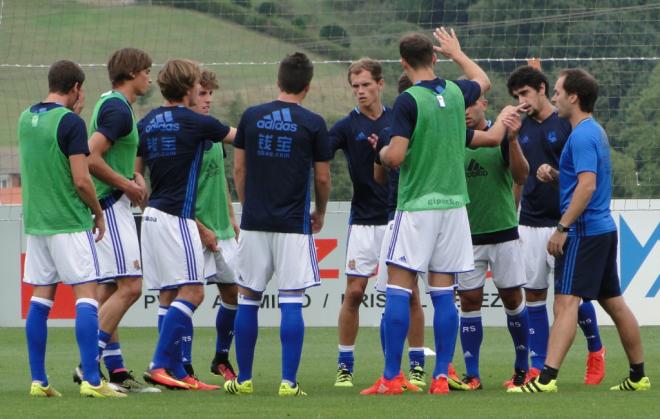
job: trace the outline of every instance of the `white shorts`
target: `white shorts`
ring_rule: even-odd
[[[474,270],[474,262],[469,223],[465,207],[445,210],[410,211],[396,211],[392,236],[388,250],[386,261],[387,265],[394,265],[411,271],[453,274]]]
[[[218,252],[211,252],[208,248],[204,248],[204,255],[205,261],[204,272],[207,283],[212,284],[235,284],[237,276],[236,272],[238,244],[234,238],[219,240],[217,244]]]
[[[458,274],[458,291],[465,291],[484,287],[486,276],[489,266],[493,275],[493,282],[498,289],[504,289],[520,287],[526,283],[523,264],[520,251],[520,245],[518,240],[512,240],[501,243],[473,246],[475,263],[475,270],[473,271]]]
[[[37,286],[53,285],[61,282],[68,285],[75,285],[95,281],[99,274],[99,266],[94,238],[90,230],[85,232],[67,233],[48,235],[26,235],[26,255],[23,282]]]
[[[242,230],[238,242],[238,285],[259,293],[265,291],[267,285],[274,274],[280,291],[297,291],[321,284],[316,253],[315,245],[312,235],[302,234],[253,231]]]
[[[134,217],[131,208],[131,203],[125,194],[111,206],[104,210],[107,229],[103,239],[96,244],[99,260],[100,270],[99,283],[114,283],[116,279],[126,277],[142,277],[140,249]]]
[[[345,274],[347,275],[368,278],[372,276],[376,273],[379,263],[379,255],[384,234],[386,229],[386,225],[349,225],[347,244]]]
[[[204,276],[204,252],[195,221],[166,213],[151,207],[147,207],[142,217],[141,236],[141,243],[144,280],[150,290],[174,289],[184,285],[197,284],[203,284]]]
[[[387,224],[381,244],[377,277],[377,280],[374,286],[377,292],[385,293],[387,289],[388,279],[388,273],[386,261],[387,254],[391,239],[394,226],[394,219]],[[422,281],[426,283],[426,273],[419,272],[418,276]],[[428,291],[428,285],[427,287],[427,293]]]
[[[525,273],[527,281],[525,288],[531,289],[542,290],[547,289],[554,275],[554,257],[547,252],[547,244],[551,235],[555,231],[555,227],[532,227],[520,225],[519,230],[521,252],[525,268]]]

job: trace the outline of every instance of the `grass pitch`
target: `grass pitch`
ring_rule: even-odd
[[[627,374],[627,362],[613,327],[603,327],[602,334],[607,351],[607,374],[603,384],[589,387],[582,384],[586,346],[580,331],[560,373],[558,394],[524,395],[507,395],[500,384],[512,374],[513,350],[507,328],[486,328],[481,357],[481,368],[484,390],[470,393],[454,392],[446,396],[433,396],[426,394],[405,394],[401,396],[359,396],[359,391],[373,383],[382,371],[383,362],[377,328],[361,328],[356,349],[355,387],[351,389],[337,389],[333,387],[336,364],[337,333],[335,328],[311,328],[307,330],[299,381],[309,397],[294,399],[277,397],[280,372],[280,347],[278,329],[269,328],[260,330],[254,369],[255,394],[250,396],[232,396],[219,392],[164,391],[160,394],[141,394],[118,400],[80,399],[77,386],[71,382],[71,372],[78,359],[73,329],[67,328],[54,328],[49,331],[47,370],[51,382],[64,396],[60,399],[31,399],[28,395],[30,381],[24,330],[16,328],[0,328],[0,417],[87,417],[91,418],[166,417],[269,417],[322,418],[353,417],[360,418],[457,416],[471,418],[516,418],[575,417],[614,418],[657,417],[660,408],[656,386],[646,393],[614,393],[607,389]],[[139,377],[151,357],[156,341],[156,329],[121,329],[122,348],[128,368],[134,369]],[[207,382],[220,384],[221,379],[210,375],[208,369],[214,347],[214,330],[209,328],[195,329],[193,361],[199,377]],[[659,385],[660,370],[656,357],[660,350],[660,328],[645,327],[641,329],[646,352],[647,374],[655,386]],[[459,372],[464,370],[459,348],[456,364]],[[427,358],[427,373],[433,370],[434,358]],[[432,331],[427,328],[426,345],[432,345]]]

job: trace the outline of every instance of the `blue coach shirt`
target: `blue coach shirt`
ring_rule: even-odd
[[[260,231],[311,234],[310,204],[313,163],[331,160],[332,155],[326,125],[322,117],[297,104],[278,100],[248,108],[242,115],[234,142],[234,147],[245,150],[245,193],[241,221],[241,229]]]
[[[213,117],[197,113],[183,106],[159,107],[149,112],[138,124],[139,141],[138,156],[142,157],[150,171],[150,178],[152,191],[148,205],[169,214],[191,219],[195,219],[195,209],[197,186],[205,140],[220,141],[226,137],[231,129]]]
[[[387,207],[388,193],[387,186],[376,183],[373,177],[373,167],[376,153],[367,138],[372,134],[380,136],[382,131],[391,126],[392,111],[384,106],[382,115],[378,119],[373,120],[361,113],[357,107],[330,129],[329,133],[331,148],[334,154],[338,149],[343,150],[347,160],[349,172],[353,186],[353,194],[349,224],[364,225],[383,225],[387,223],[388,217]]]
[[[567,120],[559,117],[555,111],[550,116],[540,123],[532,118],[528,117],[523,120],[519,135],[519,143],[525,157],[529,164],[529,175],[526,180],[521,199],[520,224],[533,227],[555,227],[561,216],[559,205],[559,192],[555,185],[541,182],[536,178],[537,168],[543,164],[548,164],[557,170],[559,166],[559,159],[565,144],[571,132],[571,125]]]
[[[578,182],[578,174],[585,172],[591,172],[596,174],[596,188],[584,212],[570,228],[569,235],[576,236],[594,236],[617,230],[610,212],[610,205],[612,186],[611,180],[612,174],[609,143],[605,131],[591,116],[578,124],[571,134],[561,155],[560,166],[560,184],[561,212],[563,213],[567,210]]]

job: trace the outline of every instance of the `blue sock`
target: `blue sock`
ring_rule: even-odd
[[[379,330],[381,344],[381,348],[383,352],[383,355],[385,355],[386,351],[385,333],[385,329],[384,312],[381,316],[381,318]]]
[[[158,321],[157,325],[159,334],[162,328],[162,324],[169,307],[165,306],[159,305],[158,310]]]
[[[180,338],[174,342],[171,351],[171,355],[169,367],[174,377],[178,379],[183,379],[189,374],[185,368],[186,360],[184,353],[184,345],[186,337],[184,333],[193,329],[192,317],[188,317],[183,321]]]
[[[592,301],[585,301],[579,306],[578,315],[578,323],[586,338],[589,352],[597,352],[602,348],[602,344],[599,331],[596,314]]]
[[[99,360],[103,358],[103,353],[107,345],[111,338],[111,335],[104,331],[99,329],[98,336],[98,342]]]
[[[88,298],[80,298],[76,300],[75,312],[76,310],[75,329],[76,338],[79,347],[81,363],[83,371],[83,378],[93,386],[98,386],[100,382],[98,359],[99,352],[98,347],[99,343],[98,338],[99,334],[98,323],[98,304],[96,300]]]
[[[181,356],[182,358],[180,343],[181,339],[186,322],[190,320],[196,307],[194,304],[182,299],[176,299],[168,309],[163,321],[159,337],[150,368],[150,369],[169,368],[174,369],[175,364],[181,364],[182,369]],[[177,378],[183,378],[186,374],[180,377],[181,373],[180,368],[179,371],[173,371]]]
[[[387,285],[386,300],[384,317],[385,329],[385,346],[387,350],[385,354],[385,366],[383,374],[385,379],[390,380],[397,376],[401,369],[401,362],[404,343],[408,332],[410,317],[410,307],[409,302],[413,291],[398,287]]]
[[[47,328],[47,321],[50,310],[53,304],[53,301],[37,297],[32,297],[26,319],[26,334],[31,375],[33,381],[40,381],[44,387],[49,385],[45,369],[45,357],[48,331]]]
[[[293,386],[297,383],[296,377],[302,353],[304,337],[304,322],[302,314],[303,295],[280,295],[279,297],[279,302],[281,313],[280,336],[282,351],[282,381],[287,382]]]
[[[236,349],[235,348],[237,362],[239,370],[238,379],[239,383],[252,379],[252,369],[255,349],[258,333],[258,311],[261,303],[260,299],[252,299],[239,295],[239,301],[234,328],[234,333]]]
[[[531,362],[531,367],[539,370],[543,369],[547,352],[547,348],[549,336],[549,322],[545,302],[538,303],[527,303],[527,307],[529,320],[529,346]]]
[[[408,351],[410,369],[417,367],[424,368],[425,364],[424,348],[417,348],[413,347],[409,349],[409,353]]]
[[[180,345],[181,345],[182,359],[183,364],[187,364],[188,365],[192,364],[192,356],[193,334],[193,326],[192,317],[187,321],[185,322]]]
[[[436,353],[436,366],[433,375],[434,379],[442,375],[448,376],[448,367],[452,360],[455,348],[459,323],[458,314],[455,304],[453,287],[447,287],[445,288],[432,288],[430,293],[434,308],[434,314],[433,323],[435,339]]]
[[[121,371],[126,371],[121,351],[120,342],[112,342],[107,344],[105,349],[103,353],[103,360],[107,370],[110,373]]]
[[[462,312],[460,318],[460,337],[466,369],[466,374],[471,377],[480,377],[479,367],[480,349],[483,339],[483,329],[481,311],[475,311],[473,312]]]
[[[348,345],[339,345],[338,350],[338,368],[346,370],[353,374],[354,366],[354,345],[346,346]]]
[[[237,306],[229,305],[222,302],[216,316],[216,353],[229,353],[233,338],[234,332],[234,324],[237,312]]]
[[[513,310],[505,310],[507,315],[507,323],[509,332],[512,338],[515,352],[515,360],[514,369],[519,370],[529,371],[529,318],[528,311],[523,302],[519,307]]]

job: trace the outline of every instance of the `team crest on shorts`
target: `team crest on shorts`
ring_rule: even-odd
[[[356,262],[353,258],[352,260],[349,260],[348,264],[348,268],[352,270],[354,270],[356,266]]]
[[[133,262],[133,266],[136,270],[140,270],[141,269],[140,262],[139,260],[134,260]]]

